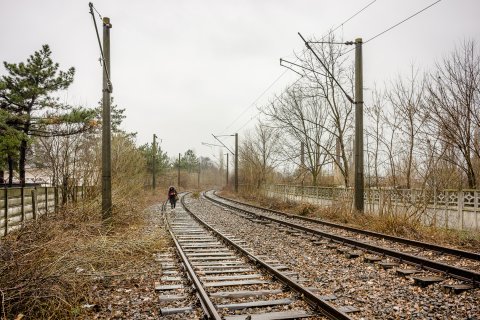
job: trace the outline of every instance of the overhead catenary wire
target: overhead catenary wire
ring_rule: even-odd
[[[287,72],[287,70],[286,70],[280,74],[261,94],[245,109],[243,111],[240,115],[236,117],[234,121],[233,121],[221,132],[223,133],[239,120],[251,107],[255,106],[256,102],[262,98],[265,93],[269,91],[271,87],[277,83]]]
[[[374,0],[372,1],[363,7],[350,17],[348,18],[340,24],[335,28],[330,31],[329,32],[327,35],[325,35],[321,38],[322,40],[328,35],[332,33],[341,27],[343,27],[345,23],[346,23],[358,15],[369,7],[378,0]]]
[[[235,123],[249,110],[273,87],[289,70],[285,70],[255,99],[247,108],[242,111],[240,115],[235,118],[222,132],[222,133],[229,129]],[[344,26],[348,22],[354,18],[373,4],[378,0],[373,0],[342,22],[333,29],[331,30],[321,38],[322,40],[333,32]],[[238,131],[244,127],[243,125],[242,127],[236,131]],[[299,58],[297,56],[296,62]],[[301,52],[304,53],[305,49]],[[247,123],[251,121],[250,119]]]
[[[364,45],[373,40],[381,36],[395,28],[425,11],[442,1],[443,0],[436,0],[436,1],[423,8],[419,10],[407,17],[393,25],[379,33],[373,36],[367,40],[363,42],[363,46]],[[347,51],[340,56],[342,56],[347,54],[353,51],[356,48],[354,48]]]
[[[384,34],[389,31],[398,26],[409,20],[419,14],[425,11],[431,7],[437,4],[443,0],[438,0],[424,8],[420,10],[408,17],[392,26],[365,41],[364,44],[365,44]]]
[[[259,116],[262,112],[260,109],[259,111],[244,123],[241,127],[236,130],[237,132],[243,129],[246,125]],[[283,94],[283,93],[287,91],[291,88],[304,77],[301,77],[287,87],[284,91],[280,96],[280,98]],[[275,101],[279,101],[279,97],[276,96],[273,100],[273,102]]]

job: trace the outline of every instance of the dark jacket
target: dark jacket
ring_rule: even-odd
[[[176,192],[175,188],[171,187],[168,192],[168,197],[171,198],[176,198],[177,196],[177,190]]]

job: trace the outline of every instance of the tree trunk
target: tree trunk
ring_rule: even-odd
[[[468,159],[467,160],[467,175],[468,185],[470,189],[475,189],[476,187],[476,177],[472,162]]]
[[[318,172],[317,170],[313,170],[312,173],[312,184],[313,186],[317,186]]]
[[[411,174],[413,158],[414,143],[413,130],[411,132],[410,141],[409,152],[407,162],[406,182],[406,188],[409,189],[411,188]]]
[[[8,182],[9,187],[12,187],[13,183],[13,177],[14,165],[13,160],[11,156],[8,156],[7,160],[8,162],[9,177]]]
[[[27,141],[28,140],[24,139],[21,141],[20,148],[19,168],[19,179],[20,185],[21,187],[25,187],[25,182],[26,172],[25,168],[26,164],[27,143]]]
[[[4,170],[0,170],[0,184],[3,184],[1,185],[5,184],[4,174]]]

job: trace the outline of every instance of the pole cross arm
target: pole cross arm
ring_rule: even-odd
[[[355,103],[351,96],[345,91],[341,85],[330,71],[317,54],[310,45],[308,41],[298,32],[298,34],[304,42],[306,46],[313,54],[317,59],[328,74],[334,81],[339,87],[351,104]]]
[[[230,150],[224,143],[213,134],[212,135],[217,141],[221,143],[223,147],[224,147],[233,155],[235,155],[235,153]]]

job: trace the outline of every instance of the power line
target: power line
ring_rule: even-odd
[[[388,28],[372,37],[365,41],[363,44],[364,45],[369,42],[379,37],[384,34],[400,25],[414,17],[432,7],[442,1],[443,0],[438,0],[420,10],[416,12],[404,19]],[[341,55],[342,56],[347,54],[353,51],[356,48],[352,48]]]
[[[261,99],[281,78],[289,71],[285,70],[251,103],[247,108],[242,111],[240,115],[235,118],[235,120],[230,123],[222,132],[223,133],[239,120],[245,113],[255,105],[257,101]],[[374,0],[363,7],[351,16],[342,22],[336,27],[330,31],[321,38],[322,40],[330,34],[335,31],[342,26],[352,19],[365,10],[370,6],[378,0]],[[254,115],[247,123],[252,120],[255,116]],[[306,51],[305,49],[301,52],[303,53]],[[299,58],[297,56],[296,62]],[[245,125],[241,127],[242,129]]]
[[[259,116],[262,112],[260,109],[258,112],[249,119],[239,128],[235,131],[237,132],[243,129],[246,125]],[[284,90],[284,92],[288,91],[291,88],[299,81],[303,78],[299,78]],[[279,97],[274,97],[276,98],[272,101],[279,101]],[[283,96],[283,93],[282,94]],[[281,95],[280,96],[281,98]]]
[[[420,10],[408,17],[394,25],[376,35],[369,39],[364,42],[364,44],[365,44],[380,36],[398,26],[407,21],[426,10],[442,1],[443,0],[437,0],[435,2]]]
[[[332,33],[349,21],[365,10],[371,5],[377,1],[378,0],[374,0],[362,8],[350,17],[345,20],[345,21],[340,24],[335,28],[328,33],[330,34]],[[322,37],[322,39],[326,37],[326,35]]]
[[[244,110],[236,119],[225,128],[222,132],[224,132],[228,129],[242,117],[250,108],[254,106],[259,99],[262,98],[265,93],[269,91],[268,90],[286,74],[288,70],[286,70],[280,74],[261,94],[245,109]]]

